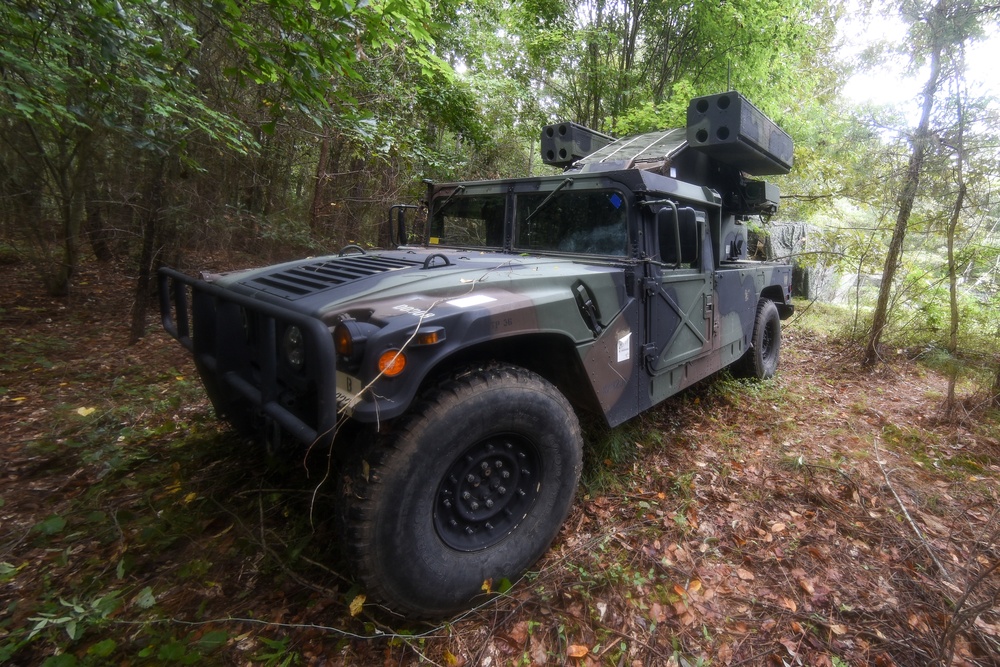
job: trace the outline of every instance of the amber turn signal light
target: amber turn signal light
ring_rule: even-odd
[[[406,358],[403,352],[399,350],[388,350],[380,355],[378,362],[378,367],[381,373],[388,377],[394,377],[402,373],[406,365]]]

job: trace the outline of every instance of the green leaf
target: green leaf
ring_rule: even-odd
[[[165,662],[178,662],[183,660],[188,657],[186,647],[180,642],[175,640],[161,646],[157,654],[157,658]]]
[[[57,515],[52,515],[35,525],[34,529],[46,535],[53,535],[57,534],[63,530],[67,523],[65,518]]]
[[[117,643],[112,639],[104,639],[90,646],[87,651],[87,655],[103,658],[110,657],[117,647]]]
[[[220,630],[214,630],[206,633],[196,641],[201,650],[210,651],[225,645],[229,638],[228,632]]]
[[[133,600],[134,603],[142,609],[148,609],[156,604],[156,600],[151,588],[147,586],[138,593]]]

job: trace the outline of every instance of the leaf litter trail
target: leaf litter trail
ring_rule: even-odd
[[[12,651],[13,664],[33,664],[59,651],[86,658],[102,645],[118,660],[147,665],[180,653],[217,663],[275,664],[274,655],[294,655],[305,664],[571,665],[800,664],[924,665],[941,656],[958,665],[996,664],[1000,625],[996,603],[1000,521],[996,515],[1000,452],[996,435],[974,421],[943,423],[938,420],[945,381],[898,355],[878,373],[862,372],[841,344],[792,326],[786,332],[780,376],[770,383],[705,382],[616,431],[589,428],[590,461],[574,511],[549,554],[506,594],[447,624],[428,626],[402,622],[372,604],[360,605],[359,589],[341,571],[331,511],[311,512],[313,464],[274,468],[216,424],[185,352],[156,330],[132,349],[126,346],[129,283],[88,266],[72,302],[39,297],[24,270],[0,266],[8,290],[0,314],[4,356],[0,400],[2,443],[0,577],[0,651]],[[106,618],[81,618],[82,634],[71,642],[60,628],[25,637],[61,599],[118,600]]]

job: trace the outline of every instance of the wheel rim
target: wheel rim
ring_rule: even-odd
[[[487,548],[499,542],[516,529],[526,516],[537,498],[542,477],[541,459],[533,442],[519,435],[503,434],[483,439],[470,447],[454,461],[439,484],[435,500],[434,517],[435,528],[441,540],[451,548],[461,551],[475,551]]]
[[[769,321],[763,329],[762,334],[761,346],[762,358],[769,361],[773,356],[775,352],[775,342],[777,335],[775,322]]]

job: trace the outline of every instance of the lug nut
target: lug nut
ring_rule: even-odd
[[[505,470],[506,471],[503,471],[501,475],[503,479],[508,479],[510,476],[510,472]]]
[[[471,484],[475,483],[476,479],[475,475],[471,474],[467,474],[466,481]]]
[[[465,500],[469,500],[471,497],[471,493],[467,491],[462,494],[462,498]]]
[[[494,503],[491,499],[487,499],[485,502],[486,507],[489,509],[493,507]]]
[[[499,495],[503,495],[506,493],[507,489],[503,486],[499,486],[496,490]]]
[[[474,511],[479,509],[479,503],[475,501],[474,501],[470,503],[470,509]]]

